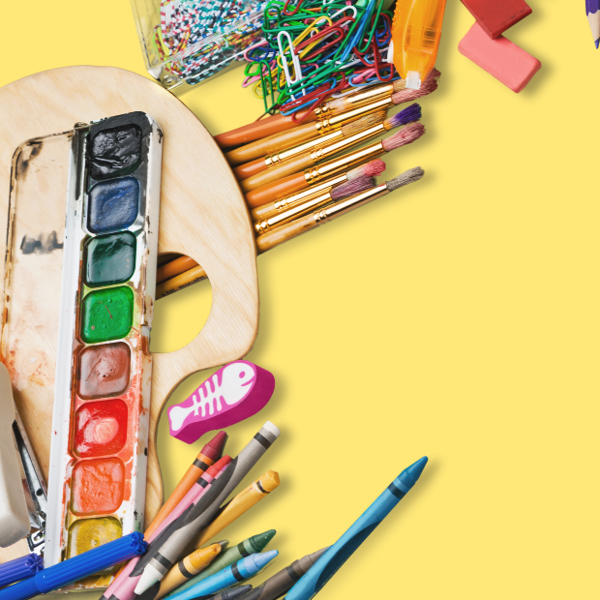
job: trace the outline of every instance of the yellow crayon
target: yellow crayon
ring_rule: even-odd
[[[218,542],[205,548],[201,548],[188,555],[171,568],[161,581],[159,590],[152,600],[158,600],[177,587],[181,585],[210,565],[213,560],[218,556],[224,546]]]
[[[271,492],[280,485],[279,473],[270,470],[233,498],[224,508],[211,524],[206,527],[194,541],[195,546],[202,545],[212,538]]]

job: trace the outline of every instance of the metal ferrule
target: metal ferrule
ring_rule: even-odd
[[[321,165],[317,165],[304,171],[304,175],[307,183],[311,184],[317,181],[326,175],[330,175],[351,165],[362,161],[366,159],[372,159],[385,153],[382,142],[377,143],[358,150],[350,154],[345,155],[337,159]]]
[[[316,224],[326,220],[341,216],[346,213],[381,196],[386,195],[389,191],[385,183],[340,201],[319,211],[313,215]]]
[[[390,96],[373,102],[372,102],[335,115],[329,118],[329,122],[330,126],[334,126],[342,124],[380,109],[394,105]]]
[[[346,137],[335,143],[315,149],[311,154],[311,159],[315,162],[317,162],[327,155],[335,154],[340,151],[362,141],[375,136],[385,131],[383,124],[379,124],[351,136]]]
[[[331,188],[338,184],[345,183],[347,179],[346,175],[344,174],[322,182],[317,185],[275,202],[274,209],[277,211],[281,211],[295,204]]]
[[[323,145],[342,137],[343,134],[341,129],[338,129],[325,136],[312,139],[304,143],[278,152],[266,157],[265,160],[265,165],[270,166],[275,165],[295,156],[305,153],[316,147],[320,147]]]
[[[331,196],[331,192],[325,192],[316,195],[285,210],[267,219],[260,221],[254,222],[255,232],[259,235],[292,219],[313,209],[324,205],[332,200]]]
[[[359,103],[368,102],[374,98],[382,96],[391,96],[394,92],[394,87],[392,83],[379,86],[374,86],[368,89],[346,96],[345,101],[347,107],[359,104]],[[331,108],[330,102],[326,102],[321,106],[314,110],[315,114],[320,115],[330,113],[335,109]]]

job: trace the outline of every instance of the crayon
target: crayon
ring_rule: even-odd
[[[195,502],[200,501],[203,495],[209,491],[213,481],[221,476],[232,460],[229,456],[224,456],[206,471],[182,501],[178,505],[172,515],[165,519],[150,538],[150,542],[155,540],[184,514],[192,508]],[[113,581],[100,600],[132,600],[134,596],[134,590],[140,577],[134,573],[139,559],[136,557],[129,562]],[[194,499],[192,492],[195,488],[200,491]]]
[[[280,485],[279,473],[271,470],[254,482],[231,500],[224,508],[212,523],[204,529],[198,538],[194,540],[194,547],[202,546],[235,520],[247,511]]]
[[[230,588],[209,597],[207,600],[236,600],[248,592],[252,590],[252,585],[245,585],[237,587]]]
[[[228,549],[220,554],[211,565],[177,589],[177,593],[188,589],[200,581],[220,571],[226,567],[252,554],[258,553],[262,551],[276,534],[276,530],[272,529],[265,532],[253,536]]]
[[[254,576],[278,555],[278,550],[273,550],[267,552],[256,554],[246,557],[211,576],[199,582],[195,585],[183,591],[178,590],[168,598],[175,600],[191,600],[212,594],[218,592],[238,583],[246,580]]]
[[[219,459],[226,441],[227,435],[223,430],[214,436],[201,450],[196,458],[165,503],[161,508],[145,532],[145,538],[147,541],[160,524],[173,510],[199,479],[205,471]]]
[[[170,592],[189,580],[209,566],[220,553],[228,541],[213,544],[205,548],[201,548],[196,550],[179,561],[167,574],[162,580],[151,587],[139,597],[139,600],[158,600]]]
[[[268,579],[260,586],[248,592],[239,600],[275,600],[283,595],[292,588],[297,581],[308,571],[323,554],[328,548],[324,548],[320,550],[295,561]]]
[[[224,501],[279,436],[281,431],[268,420],[220,476],[218,480],[196,505],[187,513],[183,515],[172,524],[169,531],[165,530],[162,535],[153,542],[145,555],[139,562],[133,574],[142,574],[134,592],[139,595],[164,577],[167,572],[179,558],[192,537],[202,530],[210,523]]]
[[[339,540],[324,553],[310,570],[295,584],[287,595],[285,600],[308,600],[314,597],[345,562],[390,512],[410,490],[419,478],[427,462],[427,457],[423,457],[403,471],[342,536]]]

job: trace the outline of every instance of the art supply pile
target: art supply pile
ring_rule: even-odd
[[[261,253],[390,192],[420,179],[424,173],[419,167],[397,176],[390,177],[386,183],[378,186],[373,178],[385,171],[385,164],[379,157],[418,140],[426,131],[420,122],[422,114],[420,104],[410,104],[388,118],[387,112],[390,108],[413,102],[428,95],[437,89],[440,73],[434,69],[417,90],[407,89],[404,80],[367,86],[341,98],[330,98],[316,110],[300,112],[303,123],[298,123],[292,116],[274,115],[215,137],[240,183],[250,210],[256,235],[257,251]],[[160,267],[157,276],[157,297],[164,297],[207,277],[202,267],[188,257],[180,257]],[[378,142],[371,141],[382,133],[387,137]]]

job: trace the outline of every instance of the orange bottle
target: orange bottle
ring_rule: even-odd
[[[393,63],[401,77],[406,80],[406,87],[412,89],[419,89],[421,84],[434,68],[441,36],[443,19],[446,0],[398,0],[392,25]]]

